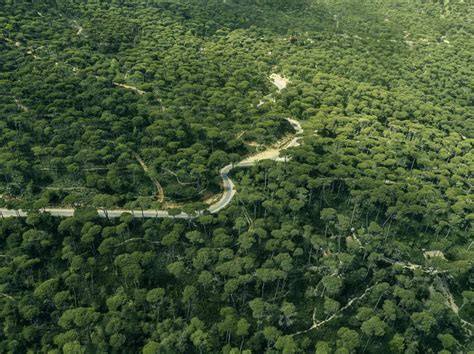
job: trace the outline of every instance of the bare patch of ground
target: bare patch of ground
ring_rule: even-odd
[[[428,259],[436,257],[436,258],[440,258],[446,260],[446,259],[443,252],[438,250],[434,250],[436,251],[425,251],[424,254],[425,259]]]
[[[263,146],[263,145],[256,142],[245,142],[245,144],[251,147],[258,148],[264,147]]]
[[[239,163],[239,165],[245,165],[252,164],[259,161],[268,159],[273,160],[280,160],[280,152],[286,148],[299,146],[299,142],[300,137],[284,137],[284,138],[264,150],[246,158]],[[270,75],[270,79],[275,86],[277,86],[278,90],[280,91],[286,88],[287,85],[290,81],[286,78],[278,74],[274,74]],[[285,118],[291,125],[295,131],[296,135],[302,134],[304,130],[301,125],[297,120],[290,118]],[[247,145],[259,148],[263,146],[254,142],[250,142],[252,143],[247,143]],[[259,104],[263,104],[262,100]]]
[[[286,136],[275,143],[271,146],[266,148],[264,151],[258,152],[242,160],[239,164],[247,165],[255,163],[262,160],[279,160],[280,155],[281,151],[282,151],[290,147],[294,147],[300,145],[298,141],[301,137],[295,137],[291,136]],[[256,143],[252,143],[259,147],[263,146]]]
[[[202,202],[206,204],[211,205],[217,202],[221,199],[222,195],[222,193],[218,193],[216,194],[211,194],[205,197],[202,201]]]
[[[170,201],[166,201],[163,206],[163,208],[164,210],[176,208],[182,208],[184,204],[176,202]]]
[[[134,91],[140,95],[146,94],[145,93],[145,91],[139,89],[133,86],[128,85],[124,84],[116,83],[118,82],[113,82],[113,85],[127,89],[133,90]]]
[[[272,74],[271,76],[270,74],[270,79],[273,83],[278,89],[280,91],[286,88],[287,84],[290,82],[289,79],[285,78],[282,76],[278,74]]]
[[[246,158],[242,160],[239,164],[249,164],[257,162],[261,160],[278,158],[281,150],[278,148],[270,148],[266,150],[253,155]]]

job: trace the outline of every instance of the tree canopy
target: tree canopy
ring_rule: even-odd
[[[0,353],[46,352],[55,353],[458,353],[474,351],[473,226],[472,182],[474,163],[472,5],[467,1],[333,1],[165,0],[141,1],[23,1],[4,0],[0,5],[0,205],[28,210],[26,218],[0,218]],[[265,161],[230,172],[238,192],[229,207],[215,214],[204,213],[194,219],[178,219],[181,211],[193,210],[221,191],[219,169],[266,147],[287,143],[292,130],[288,117],[298,120],[305,128],[298,145],[285,150],[285,161]],[[173,218],[101,217],[110,208],[157,209],[167,206]],[[49,206],[74,206],[74,217],[59,218],[40,211]],[[268,79],[275,72],[290,80],[286,88],[279,91]]]

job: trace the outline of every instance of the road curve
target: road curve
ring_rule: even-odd
[[[270,150],[270,154],[262,153],[247,158],[236,164],[229,164],[220,169],[219,173],[222,180],[223,193],[220,199],[216,202],[210,205],[206,210],[211,214],[218,213],[229,205],[233,199],[236,193],[235,185],[229,176],[230,171],[237,167],[241,168],[250,167],[263,160],[285,161],[285,158],[279,156],[281,151],[290,147],[299,146],[299,141],[303,132],[300,123],[293,119],[287,118],[295,130],[297,135],[288,143],[280,149],[274,149]],[[202,211],[191,214],[183,212],[177,215],[170,215],[167,210],[133,210],[119,209],[109,210],[97,209],[99,216],[111,218],[118,218],[124,213],[128,213],[138,218],[169,218],[192,219],[203,213]],[[69,208],[44,208],[39,211],[59,217],[70,217],[74,215],[75,209]],[[23,217],[27,216],[27,212],[22,210],[0,208],[0,217]]]
[[[280,148],[276,149],[269,149],[263,152],[247,158],[236,164],[229,164],[220,169],[219,173],[222,180],[223,193],[220,199],[216,202],[210,205],[206,210],[212,214],[218,213],[229,205],[233,199],[236,193],[235,185],[228,175],[236,167],[244,168],[253,166],[259,161],[263,160],[286,161],[286,158],[280,156],[281,151],[291,147],[299,146],[299,140],[304,130],[299,122],[290,118],[285,118],[292,126],[295,131],[295,137],[289,142]],[[115,218],[121,217],[125,212],[139,218],[167,218],[194,219],[206,211],[197,211],[193,214],[182,212],[177,215],[170,214],[167,210],[132,210],[120,209],[108,210],[98,209],[97,211],[100,217]],[[39,211],[58,217],[69,217],[74,216],[75,209],[71,208],[44,208]],[[0,218],[13,217],[26,217],[28,213],[22,210],[0,208]],[[283,87],[277,86],[280,91]]]

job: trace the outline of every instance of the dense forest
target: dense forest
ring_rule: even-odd
[[[0,207],[28,209],[27,218],[0,218],[0,353],[14,353],[430,353],[468,353],[474,351],[473,187],[474,165],[474,41],[473,6],[469,1],[389,0],[1,0],[0,5]],[[285,150],[285,162],[261,161],[254,166],[231,171],[238,192],[229,207],[215,214],[204,213],[195,219],[135,218],[125,212],[119,219],[100,218],[96,208],[200,208],[221,191],[220,168],[288,138],[293,132],[288,117],[298,120],[305,129],[299,145]],[[76,207],[74,217],[59,218],[40,211],[47,206]],[[286,89],[278,90],[268,78],[276,72],[289,80]]]

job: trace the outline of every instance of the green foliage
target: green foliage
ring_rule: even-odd
[[[218,353],[393,353],[470,352],[474,319],[472,223],[472,183],[473,157],[471,8],[467,2],[340,1],[85,1],[55,1],[3,1],[0,11],[0,203],[34,211],[51,205],[75,205],[75,217],[61,219],[32,211],[27,218],[0,218],[0,353],[42,352],[57,353]],[[257,144],[271,144],[290,130],[284,118],[291,116],[301,121],[306,130],[300,146],[289,149],[286,162],[264,161],[250,168],[237,169],[233,178],[239,192],[232,205],[219,213],[185,221],[176,217],[190,205],[170,208],[170,219],[100,218],[97,211],[114,207],[141,209],[160,207],[154,180],[163,186],[166,198],[175,202],[198,201],[219,190],[218,168],[255,150]],[[266,78],[275,71],[291,79],[287,88],[278,93]]]

